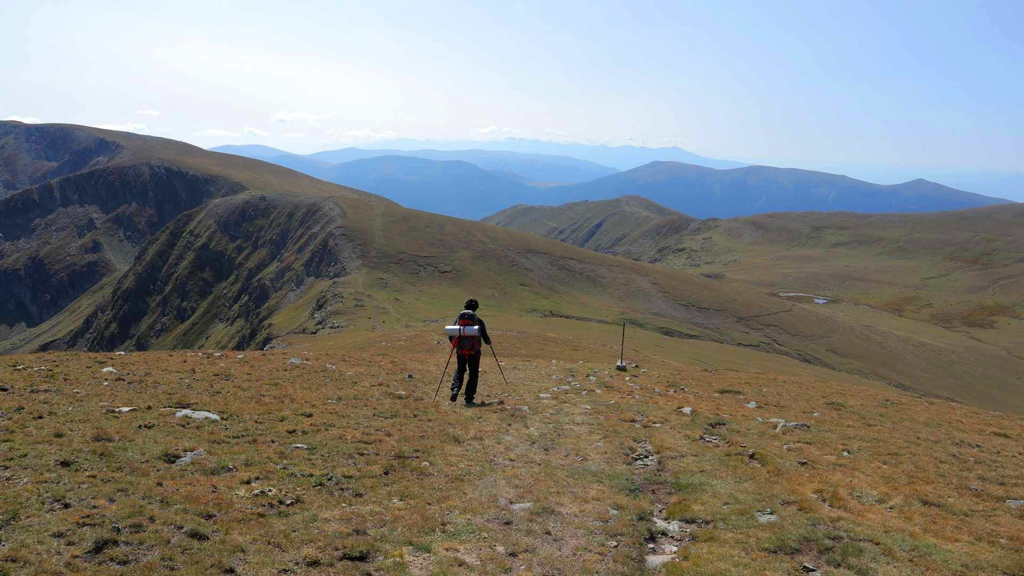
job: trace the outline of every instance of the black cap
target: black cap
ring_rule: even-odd
[[[472,311],[476,311],[479,307],[478,301],[474,298],[471,298],[466,301],[464,305],[464,309]]]

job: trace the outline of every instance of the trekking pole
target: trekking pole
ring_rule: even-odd
[[[432,401],[436,401],[437,396],[439,393],[440,387],[444,380],[450,361],[456,347],[453,346],[450,353],[440,380],[436,391]]]
[[[494,356],[495,360],[506,386],[507,387],[508,387],[508,383],[503,373],[500,362],[498,360],[495,352],[493,346],[489,344],[489,346],[492,351],[492,355]]]

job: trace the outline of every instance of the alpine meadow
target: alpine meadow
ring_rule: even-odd
[[[1009,71],[1024,58],[1020,4],[762,3],[406,3],[123,3],[91,1],[5,5],[0,117],[0,575],[644,575],[1024,576],[1024,203],[1022,79]]]

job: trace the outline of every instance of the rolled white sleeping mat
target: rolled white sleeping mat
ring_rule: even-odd
[[[457,337],[460,336],[472,336],[470,337],[480,336],[480,326],[459,326],[445,326],[445,333],[449,336]]]

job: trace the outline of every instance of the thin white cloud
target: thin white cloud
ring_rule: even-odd
[[[265,137],[270,135],[266,132],[257,128],[250,127],[246,127],[243,129],[243,133],[248,136]]]
[[[23,116],[11,115],[4,119],[10,121],[16,121],[28,124],[32,124],[43,123],[40,119],[36,117],[27,117]]]
[[[289,138],[301,138],[306,136],[306,134],[302,133],[286,133],[285,132],[284,137]]]
[[[664,137],[653,141],[652,145],[661,146],[678,147],[682,148],[689,145],[689,141],[685,138],[673,137]]]
[[[234,138],[239,136],[238,134],[222,129],[207,129],[195,132],[192,134],[196,136],[207,137]]]
[[[161,115],[161,112],[151,109],[140,109],[135,112],[136,115],[151,116],[156,117]]]
[[[569,137],[567,133],[561,130],[551,128],[543,129],[543,135],[542,139],[557,141],[568,141]]]
[[[147,129],[146,125],[134,123],[127,123],[123,124],[100,124],[98,127],[103,129],[117,131],[137,133],[145,133]]]
[[[517,134],[522,131],[511,127],[501,127],[494,125],[483,128],[479,128],[477,131],[482,134]]]
[[[273,122],[289,124],[312,124],[318,117],[313,114],[305,112],[294,112],[280,111],[273,116],[271,120]]]
[[[396,133],[389,131],[385,131],[379,133],[369,129],[365,129],[353,130],[342,133],[332,129],[326,132],[326,137],[332,141],[361,140],[378,140],[396,138]]]

